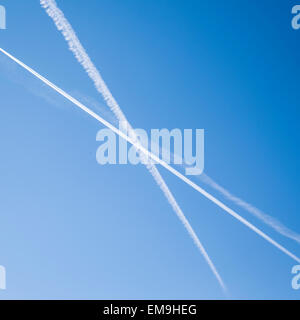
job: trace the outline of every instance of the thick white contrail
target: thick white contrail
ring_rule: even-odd
[[[100,74],[83,47],[71,25],[65,17],[62,11],[57,6],[56,2],[53,0],[41,0],[40,3],[45,8],[47,13],[53,20],[59,31],[61,31],[75,57],[85,70],[94,83],[97,90],[103,97],[109,107],[117,118],[127,131],[129,136],[138,145],[140,145],[140,141],[138,140],[134,130],[126,118],[120,107],[108,88]],[[157,183],[175,212],[184,225],[215,275],[220,284],[225,291],[225,285],[203,246],[182,211],[170,190],[154,164],[148,162],[146,166]],[[143,163],[146,163],[144,153],[140,153],[141,159]]]
[[[272,228],[280,234],[297,242],[300,243],[300,234],[293,231],[288,228],[279,221],[273,217],[263,212],[259,209],[250,204],[234,195],[216,182],[206,174],[202,174],[199,178],[208,185],[213,188],[221,194],[226,198],[255,216],[267,225]]]
[[[76,58],[84,68],[94,83],[97,89],[103,96],[108,105],[119,121],[123,122],[127,125],[129,136],[138,141],[133,129],[128,122],[125,116],[104,82],[99,72],[92,62],[79,40],[71,25],[65,17],[63,13],[57,6],[55,0],[41,0],[40,2],[48,14],[53,20],[57,27],[62,33],[68,43],[70,49],[74,54]],[[219,185],[205,174],[201,178],[213,188],[223,194],[228,199],[249,212],[271,227],[279,233],[300,243],[300,235],[287,228],[277,220],[244,201],[234,196],[228,191]],[[155,179],[159,181],[160,186],[163,179],[154,165],[148,165],[148,168]],[[163,191],[169,193],[167,185]],[[165,196],[169,198],[170,194]]]
[[[4,50],[5,49],[0,48],[0,51],[18,64],[24,68],[57,92],[87,113],[110,129],[137,148],[137,150],[141,151],[143,155],[149,158],[153,156],[158,159],[160,159],[155,156],[150,154],[147,150],[143,148],[139,142],[128,136],[105,120],[90,109],[85,106],[77,100],[52,83],[25,64]],[[208,255],[204,247],[177,203],[167,186],[155,167],[153,165],[148,167],[155,180],[162,190],[167,198],[172,207],[192,238],[195,244],[202,254],[218,281],[224,292],[227,294],[227,289],[221,277],[209,256]]]
[[[97,120],[124,139],[133,145],[147,157],[158,163],[201,194],[214,203],[226,212],[242,223],[266,240],[274,246],[293,259],[300,264],[300,259],[295,255],[289,251],[259,229],[242,217],[237,213],[233,210],[228,207],[216,198],[172,167],[154,154],[150,152],[140,144],[136,143],[132,138],[128,136],[105,120],[90,109],[71,96],[61,89],[39,74],[28,66],[1,48],[0,47],[0,51],[24,68],[53,89],[84,111]],[[222,281],[220,277],[218,281]],[[192,229],[188,223],[189,228]],[[224,284],[222,288],[225,288]],[[204,248],[200,246],[200,248]]]

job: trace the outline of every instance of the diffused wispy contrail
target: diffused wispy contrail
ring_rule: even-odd
[[[273,230],[282,235],[299,243],[300,243],[300,234],[292,230],[287,227],[277,219],[265,213],[251,204],[240,198],[234,195],[228,190],[221,186],[205,173],[203,173],[197,177],[197,178],[218,192],[227,199],[231,201],[236,205],[245,210],[273,229]],[[182,164],[183,162],[182,157],[171,152],[170,153],[174,158],[176,157]],[[159,146],[157,147],[162,151],[166,150],[163,147]],[[186,169],[188,166],[181,164],[180,166]]]
[[[250,204],[234,195],[228,191],[228,190],[221,186],[206,174],[202,174],[199,178],[208,185],[217,191],[221,194],[226,198],[255,216],[267,225],[272,228],[280,234],[297,242],[300,243],[300,234],[293,231],[288,228],[279,221],[273,217],[263,212],[259,209]]]
[[[263,232],[220,201],[202,188],[192,181],[154,154],[150,152],[140,144],[136,143],[132,138],[128,136],[105,120],[90,109],[58,87],[42,76],[25,64],[1,48],[0,47],[0,51],[38,78],[74,104],[81,109],[97,120],[124,139],[130,143],[147,157],[158,163],[194,189],[201,194],[214,203],[219,207],[239,221],[249,228],[290,257],[299,263],[300,263],[300,258],[299,258],[274,240]],[[226,290],[224,284],[222,289]],[[191,237],[194,233],[190,233]],[[223,281],[219,277],[219,281]],[[200,245],[199,249],[203,247]],[[187,226],[191,228],[189,224]]]
[[[128,130],[129,137],[131,137],[135,144],[140,145],[140,143],[133,129],[126,118],[121,109],[108,88],[97,69],[81,44],[75,32],[70,24],[65,17],[63,13],[57,6],[55,1],[51,0],[41,0],[40,2],[42,6],[53,20],[59,31],[61,31],[65,39],[68,43],[70,49],[73,53],[78,61],[86,71],[94,83],[97,90],[103,97],[109,107],[123,126]],[[189,234],[204,257],[209,266],[219,282],[225,292],[226,288],[222,279],[213,263],[187,219],[181,209],[167,185],[154,164],[148,163],[146,166],[166,197],[169,203],[187,230]],[[142,163],[145,158],[144,153],[140,153]]]

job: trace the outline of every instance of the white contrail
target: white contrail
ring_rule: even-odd
[[[132,127],[129,123],[124,114],[105,83],[99,72],[84,49],[71,25],[65,17],[62,11],[57,6],[56,2],[53,0],[41,0],[40,3],[45,8],[47,13],[53,20],[59,31],[61,31],[75,57],[85,70],[94,83],[97,90],[103,97],[109,107],[117,118],[127,131],[129,135],[135,143],[139,145],[140,143]],[[155,165],[151,163],[147,163],[146,166],[157,183],[175,212],[184,225],[215,275],[220,284],[225,291],[225,286],[219,274],[200,241],[182,211],[174,197]],[[146,163],[144,154],[140,153],[142,162]]]
[[[32,69],[16,58],[11,55],[0,47],[0,51],[38,78],[74,104],[81,109],[97,120],[124,139],[130,143],[147,157],[158,163],[201,194],[214,203],[226,212],[238,220],[270,243],[274,246],[293,259],[300,264],[300,259],[295,255],[286,249],[262,231],[246,220],[233,210],[228,207],[216,198],[172,167],[154,154],[150,152],[140,144],[136,143],[132,138],[128,136],[105,120],[90,109],[68,94]],[[225,287],[223,284],[223,290]],[[189,228],[191,228],[188,223]],[[200,246],[200,248],[204,248]]]
[[[245,210],[273,229],[273,230],[282,235],[299,243],[300,243],[300,234],[292,230],[287,227],[277,219],[272,216],[265,213],[251,204],[240,198],[234,195],[228,190],[221,186],[205,173],[200,174],[197,178],[218,192],[227,199],[231,201],[236,205]],[[175,157],[183,163],[183,158],[171,152],[171,156]],[[185,169],[189,167],[187,165],[181,164],[180,167]],[[157,146],[161,151],[165,150],[163,147]]]
[[[264,223],[270,227],[275,231],[280,234],[299,243],[300,243],[300,234],[292,230],[287,227],[277,219],[265,213],[259,209],[242,199],[234,195],[229,191],[220,185],[205,173],[203,173],[196,178],[200,179],[203,182],[208,185],[212,188],[217,191],[227,199],[231,201],[236,205],[253,215]],[[180,162],[183,163],[183,158],[171,152],[171,157],[177,157]],[[181,164],[180,166],[186,169],[188,166]],[[162,152],[165,148],[158,146]]]
[[[266,224],[271,227],[280,234],[297,242],[300,243],[300,234],[293,231],[288,228],[279,221],[273,217],[263,212],[257,208],[243,200],[235,196],[223,187],[217,183],[211,178],[205,174],[198,177],[204,182],[216,190],[226,198],[247,211],[255,216]]]

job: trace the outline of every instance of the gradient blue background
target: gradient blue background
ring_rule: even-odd
[[[205,128],[205,172],[230,191],[278,219],[293,230],[300,232],[299,200],[299,72],[300,31],[291,29],[291,8],[300,1],[247,1],[101,0],[59,0],[58,4],[64,12],[134,128]],[[142,166],[99,166],[95,157],[98,144],[95,138],[101,125],[53,92],[4,56],[0,54],[0,131],[1,139],[0,182],[0,262],[7,269],[7,291],[0,291],[0,299],[168,299],[226,299],[213,275],[147,170]],[[291,288],[291,268],[296,263],[163,169],[159,169],[216,265],[230,292],[230,298],[249,299],[300,299],[300,292]],[[7,10],[7,30],[0,30],[0,46],[23,61],[110,120],[102,99],[67,47],[63,38],[37,1],[0,0]],[[296,254],[300,255],[299,244],[284,238],[244,211],[217,196]]]

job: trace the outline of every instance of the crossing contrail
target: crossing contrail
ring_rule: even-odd
[[[89,57],[79,40],[71,25],[65,17],[63,13],[57,6],[55,0],[41,0],[40,3],[45,8],[47,13],[53,20],[59,31],[61,31],[71,50],[78,61],[83,67],[93,81],[96,88],[102,95],[107,104],[119,121],[127,126],[129,136],[131,137],[139,143],[139,141],[136,137],[135,133],[118,104],[110,92],[97,69]],[[199,178],[203,181],[219,192],[228,199],[257,217],[259,219],[282,235],[300,243],[300,235],[284,226],[281,222],[271,216],[264,213],[250,204],[239,198],[233,195],[227,190],[219,185],[209,177],[204,174]],[[148,164],[147,167],[156,181],[157,181],[168,200],[174,202],[175,206],[171,204],[174,210],[178,210],[177,207],[180,209],[166,184],[157,169],[154,164]]]
[[[81,64],[93,82],[97,90],[101,95],[122,126],[122,129],[127,130],[128,134],[137,145],[140,145],[140,141],[137,138],[135,132],[122,111],[117,102],[109,90],[100,73],[95,66],[86,52],[71,25],[65,17],[62,11],[57,6],[56,2],[53,0],[41,0],[40,3],[47,13],[53,20],[58,30],[61,31],[70,48],[78,62]],[[225,285],[203,246],[181,209],[166,183],[159,172],[155,165],[146,161],[144,153],[139,152],[143,164],[144,163],[165,196],[167,200],[187,230],[218,280],[222,288],[225,290]]]
[[[262,231],[249,222],[209,193],[192,181],[154,154],[150,152],[140,144],[136,143],[133,139],[125,134],[120,130],[98,115],[90,109],[71,96],[22,62],[1,48],[0,51],[32,74],[74,104],[111,130],[130,143],[147,157],[158,163],[202,195],[214,203],[219,207],[253,231],[277,248],[297,262],[300,263],[300,258],[299,258],[274,240]],[[189,232],[196,244],[197,242],[193,232]],[[224,285],[220,277],[218,277],[219,282],[223,284],[222,289],[226,290]],[[188,231],[192,229],[187,221]],[[198,248],[201,252],[202,245]]]

